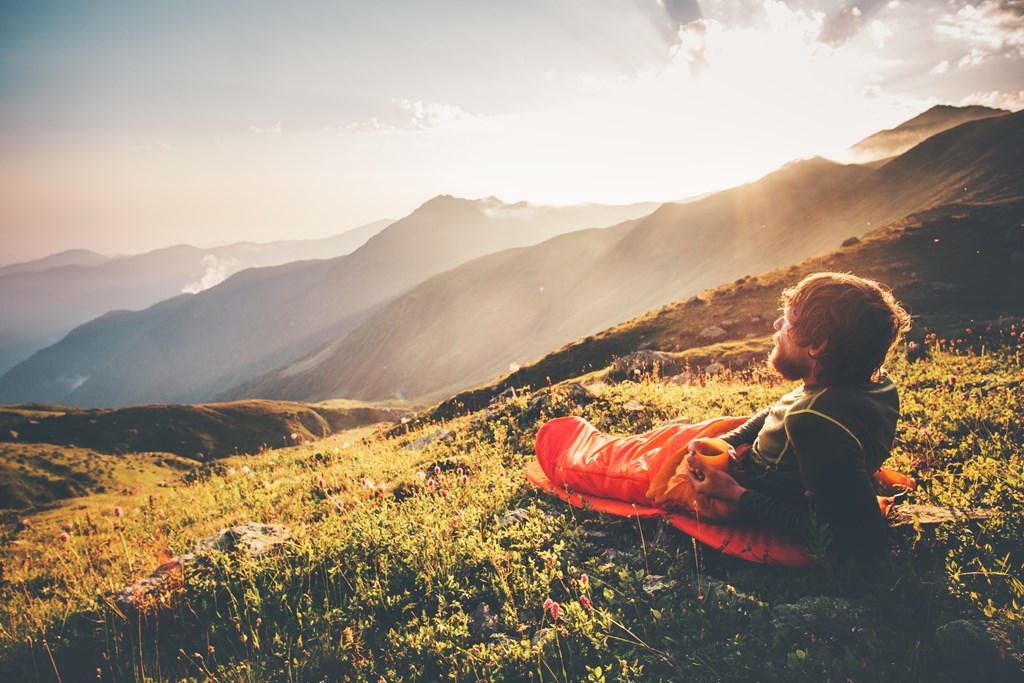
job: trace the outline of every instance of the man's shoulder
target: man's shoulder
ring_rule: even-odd
[[[879,380],[859,385],[844,385],[824,387],[805,402],[805,407],[812,407],[818,410],[825,411],[834,409],[846,410],[860,406],[894,406],[898,408],[899,400],[898,390],[894,381],[887,375],[883,375]]]

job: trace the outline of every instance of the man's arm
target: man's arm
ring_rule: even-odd
[[[735,448],[743,444],[753,444],[764,423],[767,416],[770,410],[770,406],[763,409],[739,426],[720,437]]]
[[[870,474],[865,471],[862,451],[856,439],[842,428],[828,419],[812,413],[798,413],[787,418],[786,426],[791,445],[795,450],[808,504],[786,500],[745,488],[727,473],[704,467],[696,459],[688,458],[687,463],[691,470],[691,481],[697,493],[738,504],[742,513],[794,534],[808,542],[814,541],[817,535],[816,522],[829,524],[835,555],[863,558],[875,556],[887,546],[887,528],[879,510]]]

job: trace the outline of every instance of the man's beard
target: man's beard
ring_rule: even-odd
[[[788,380],[798,380],[806,378],[809,373],[810,369],[807,359],[801,358],[795,358],[783,352],[780,346],[776,345],[770,354],[768,360],[769,365],[773,368],[784,378]]]

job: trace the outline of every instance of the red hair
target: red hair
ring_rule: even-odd
[[[807,276],[794,287],[786,289],[782,294],[781,305],[789,308],[788,317],[797,341],[802,345],[821,349],[813,354],[817,361],[817,380],[826,385],[858,384],[868,382],[876,375],[890,350],[910,327],[910,316],[887,289],[875,281],[844,273],[822,272]]]

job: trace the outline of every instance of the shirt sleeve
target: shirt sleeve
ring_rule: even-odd
[[[743,444],[753,444],[765,422],[767,416],[770,410],[770,406],[763,409],[742,424],[730,431],[720,437],[735,448]]]

